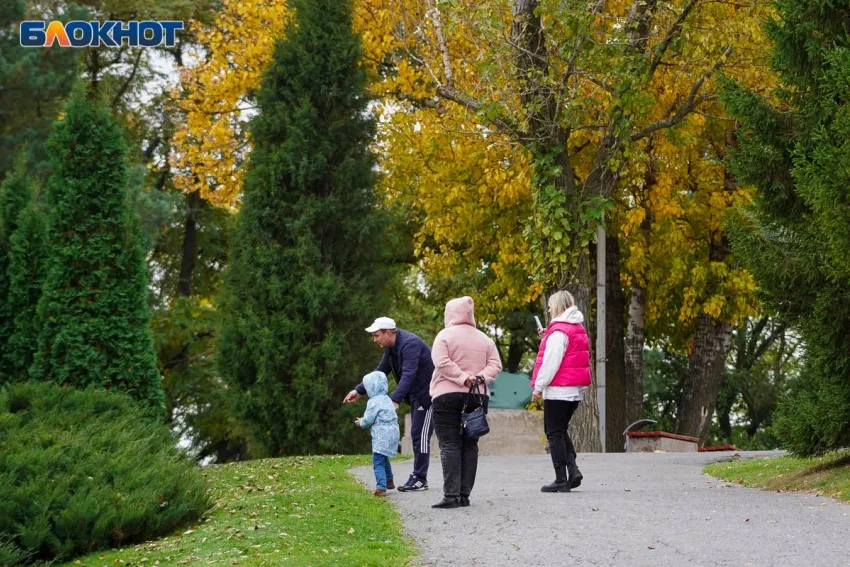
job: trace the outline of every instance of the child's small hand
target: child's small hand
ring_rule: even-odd
[[[360,418],[358,418],[354,420],[355,425],[358,425],[359,427],[360,422]]]

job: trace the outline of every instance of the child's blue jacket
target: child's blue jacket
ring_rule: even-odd
[[[369,397],[364,415],[360,419],[359,425],[364,429],[371,428],[372,444],[372,452],[381,454],[391,458],[396,456],[400,436],[396,410],[391,399],[388,395],[388,381],[384,372],[376,371],[364,376],[363,383]]]

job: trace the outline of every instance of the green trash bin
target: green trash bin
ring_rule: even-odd
[[[503,409],[523,409],[530,401],[532,393],[532,389],[530,386],[530,376],[523,373],[516,373],[500,372],[496,380],[491,386],[489,407]]]

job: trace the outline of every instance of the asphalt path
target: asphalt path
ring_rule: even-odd
[[[540,493],[540,486],[555,478],[547,455],[481,457],[470,507],[446,510],[430,508],[442,497],[442,475],[439,459],[432,459],[429,475],[430,490],[414,493],[390,492],[388,497],[400,513],[405,531],[419,549],[420,566],[559,566],[584,565],[630,567],[737,566],[768,567],[805,567],[850,566],[850,506],[813,494],[792,494],[746,488],[701,474],[704,464],[730,458],[730,453],[636,453],[632,454],[581,454],[577,460],[584,476],[582,486],[570,493]],[[411,472],[412,461],[393,463],[396,480],[401,484]],[[351,471],[369,487],[375,487],[371,466]],[[770,458],[777,453],[741,452],[739,458]]]

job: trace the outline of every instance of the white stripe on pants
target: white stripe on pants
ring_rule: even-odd
[[[420,453],[427,454],[429,453],[430,429],[431,422],[432,418],[432,411],[433,405],[427,410],[420,437]]]

